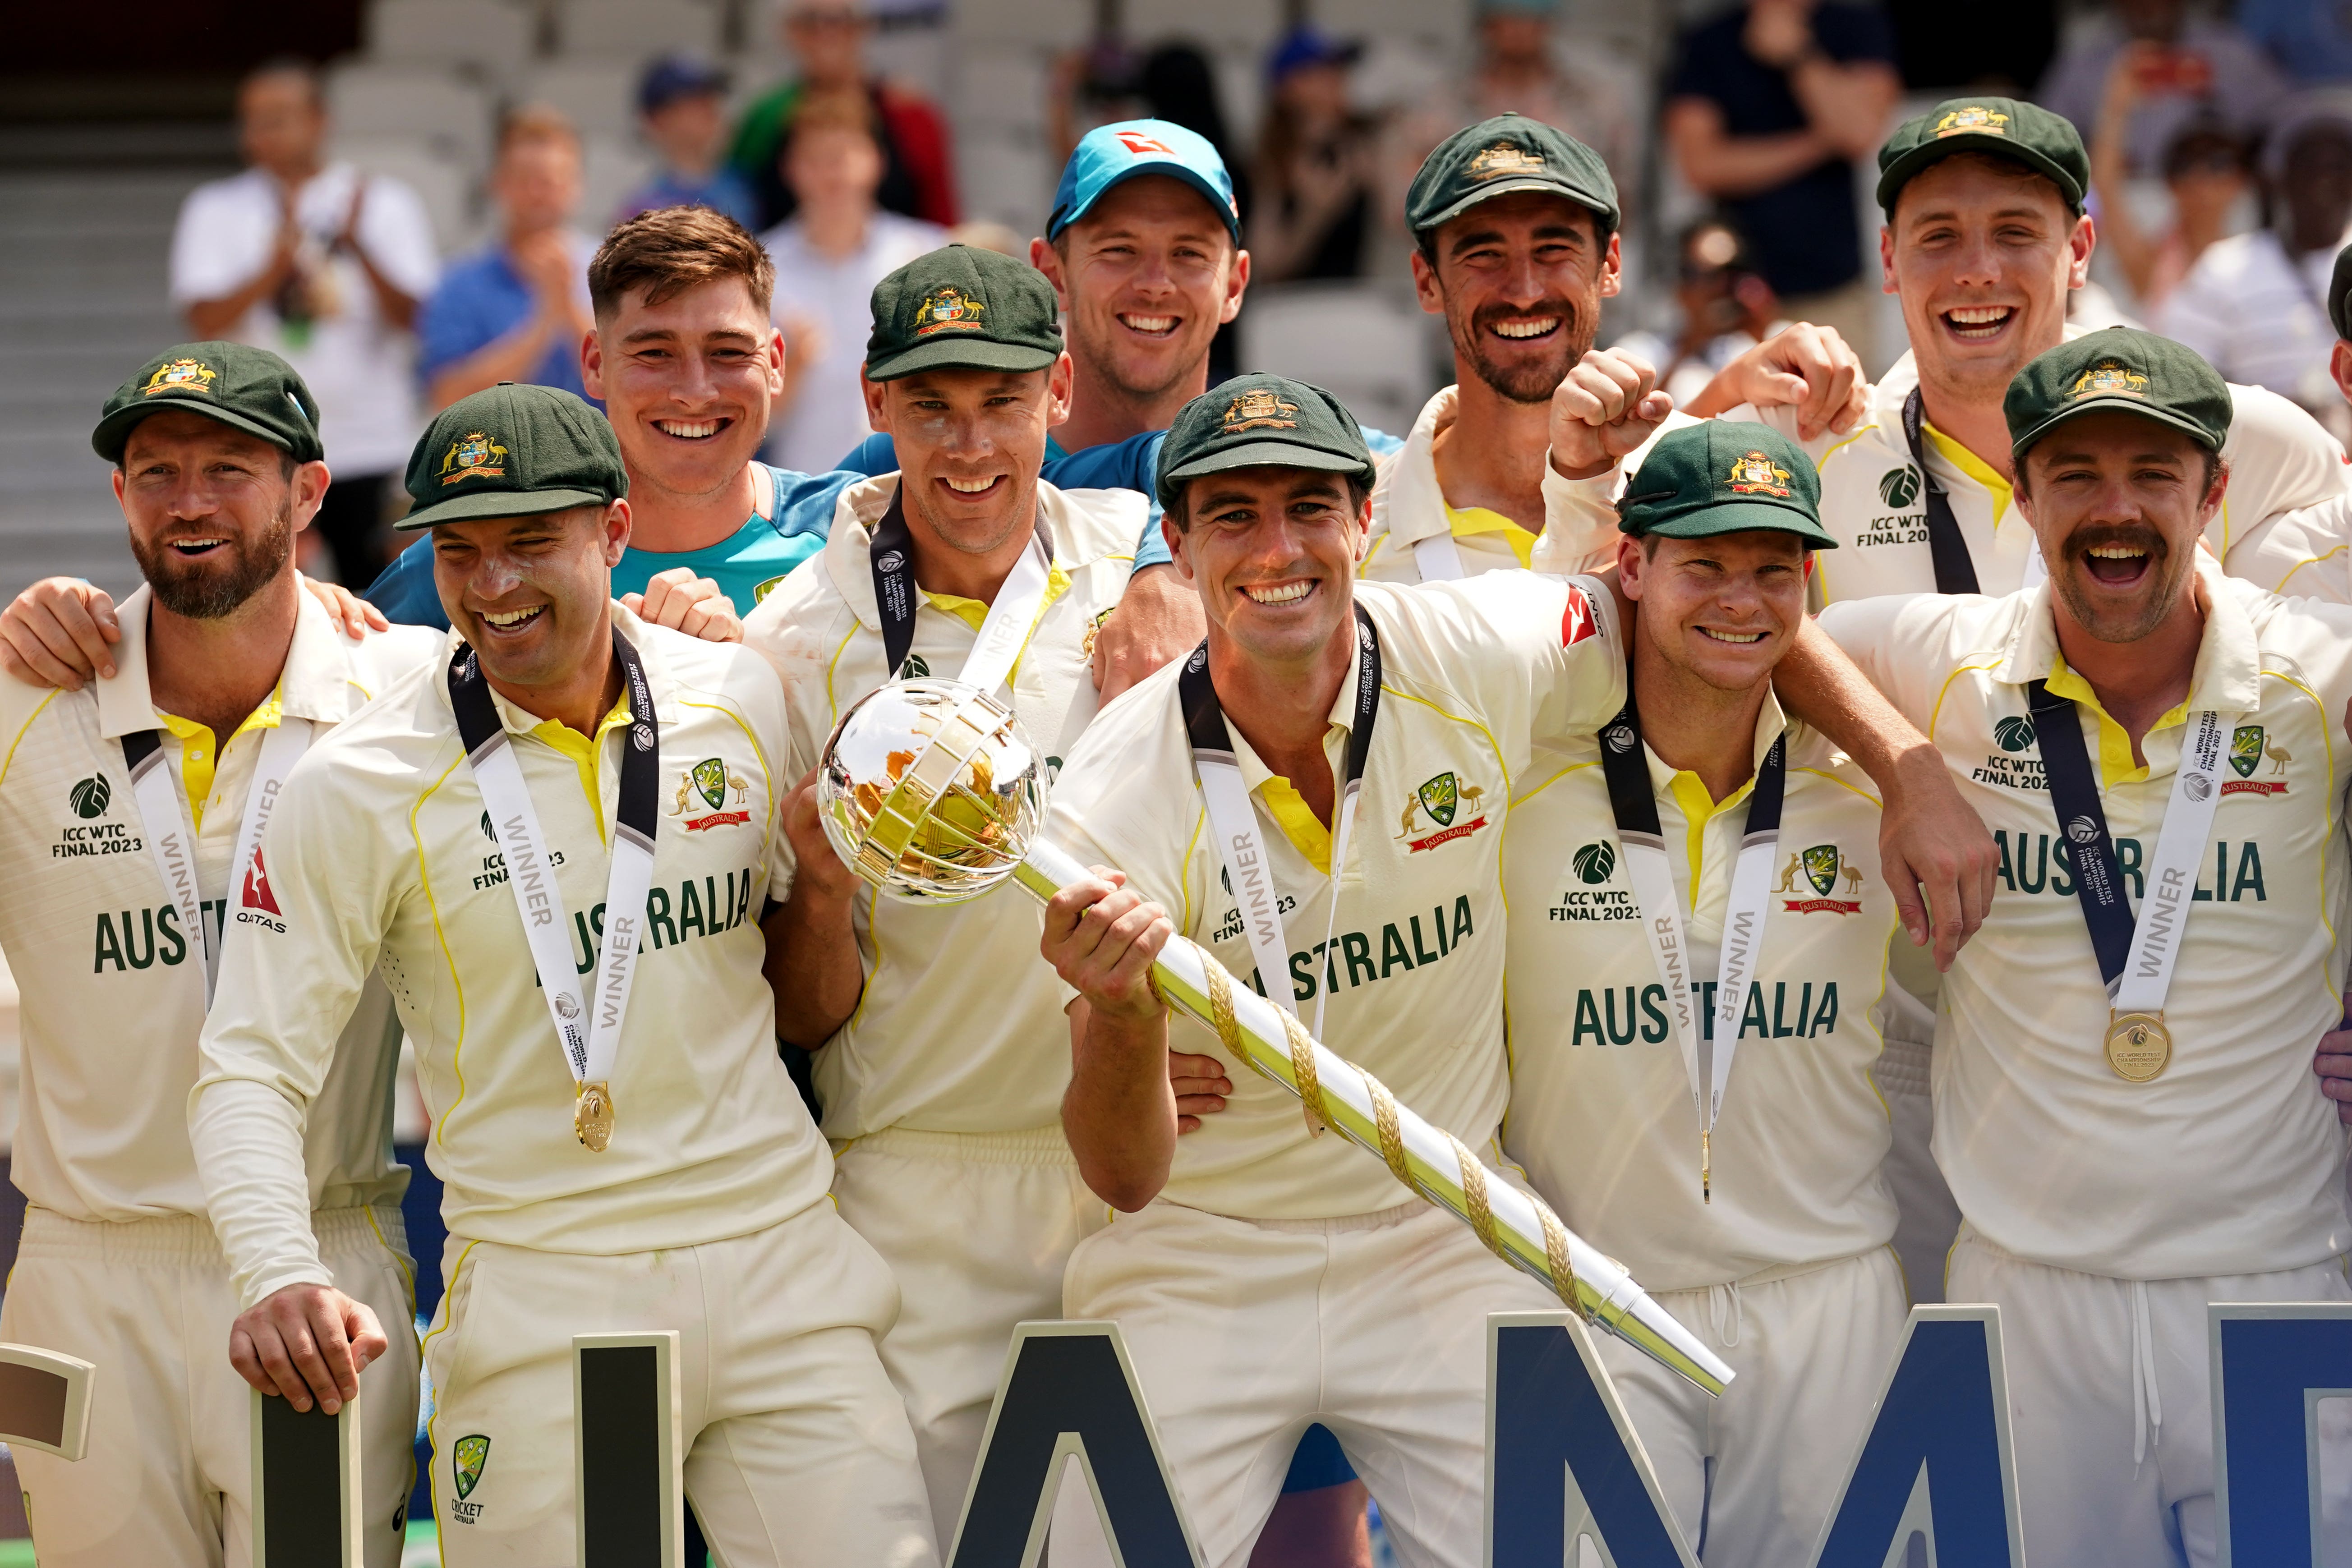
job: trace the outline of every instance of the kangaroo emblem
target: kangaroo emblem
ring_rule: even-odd
[[[2287,763],[2293,761],[2292,754],[2284,749],[2273,743],[2264,747],[2264,753],[2273,762],[2273,773],[2281,773],[2284,772]]]
[[[1801,869],[1801,854],[1792,854],[1782,872],[1775,891],[1779,893],[1789,893],[1793,891],[1793,881]]]
[[[1401,821],[1400,838],[1409,837],[1413,828],[1415,820],[1420,809],[1419,798],[1415,796],[1409,799]]]

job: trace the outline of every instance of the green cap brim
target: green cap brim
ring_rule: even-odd
[[[1171,470],[1164,478],[1174,482],[1244,468],[1276,467],[1370,475],[1373,470],[1369,465],[1354,458],[1269,438],[1216,450]]]
[[[612,499],[599,492],[576,489],[552,489],[539,490],[487,490],[457,497],[409,513],[393,525],[397,531],[413,531],[440,524],[495,518],[531,516],[588,505],[607,506]]]
[[[1927,167],[1948,157],[1964,153],[1980,154],[2017,163],[2053,181],[2076,215],[2084,211],[2084,194],[2071,173],[2048,156],[2015,139],[1977,132],[1959,132],[1918,144],[1889,164],[1881,174],[1875,191],[1878,204],[1890,219],[1901,188]]]
[[[131,429],[146,418],[161,413],[182,411],[198,414],[264,440],[290,456],[294,454],[281,432],[272,429],[234,409],[188,397],[174,397],[124,407],[103,418],[93,429],[90,444],[97,454],[110,463],[121,464]]]
[[[1796,535],[1812,549],[1837,549],[1838,542],[1816,521],[1789,507],[1757,501],[1720,502],[1644,529],[1637,537],[1697,539],[1753,531],[1782,531]]]
[[[967,368],[1024,373],[1047,368],[1059,357],[1058,353],[1026,345],[1003,343],[974,337],[950,336],[921,343],[877,363],[868,363],[863,374],[875,383],[897,379],[922,372],[945,368]]]
[[[2016,463],[2033,446],[2063,424],[2089,413],[2112,409],[2130,414],[2181,431],[2190,436],[2201,450],[2219,451],[2207,430],[2194,420],[2141,398],[2116,395],[2095,395],[2070,405],[2017,437],[2012,440],[2012,464]]]
[[[1606,232],[1614,232],[1620,224],[1615,210],[1597,205],[1590,194],[1580,191],[1564,181],[1535,177],[1512,178],[1469,193],[1428,219],[1416,232],[1427,233],[1477,205],[1510,194],[1535,193],[1559,196],[1600,219]]]

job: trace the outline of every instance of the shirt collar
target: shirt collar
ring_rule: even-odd
[[[1792,750],[1797,741],[1786,713],[1778,701],[1776,693],[1768,687],[1758,718],[1752,746],[1750,776],[1726,800],[1716,805],[1718,811],[1737,802],[1752,785],[1756,773],[1759,772],[1774,741],[1788,731]],[[1654,793],[1662,798],[1670,798],[1670,786],[1679,771],[1659,759],[1645,742],[1644,752]]]
[[[882,627],[874,590],[871,562],[874,529],[887,511],[899,486],[900,475],[895,471],[851,485],[837,497],[830,532],[821,555],[824,570],[835,591],[864,629],[878,634]],[[1048,548],[1049,579],[1057,574],[1067,579],[1067,566],[1055,542],[1071,531],[1055,527],[1066,503],[1059,489],[1041,479],[1037,485],[1035,528]]]
[[[1459,388],[1449,385],[1433,395],[1423,406],[1402,447],[1380,472],[1372,496],[1374,531],[1383,528],[1398,544],[1407,546],[1451,532],[1446,505],[1433,466],[1433,443],[1438,435],[1449,428],[1458,416]]]
[[[346,651],[352,645],[339,629],[334,616],[305,588],[297,592],[297,623],[276,690],[283,714],[332,723],[345,718],[356,703]],[[95,682],[101,736],[111,739],[159,727],[148,664],[147,640],[153,591],[144,584],[121,604],[116,615],[122,637],[115,650],[116,677]]]
[[[1351,733],[1360,663],[1363,654],[1360,639],[1354,639],[1356,646],[1347,673],[1339,685],[1329,711],[1324,739],[1327,756],[1345,757],[1345,745]],[[1273,775],[1229,715],[1227,728],[1245,788],[1255,792]],[[1352,619],[1348,629],[1354,630]]]
[[[2186,706],[2190,710],[2211,709],[2232,717],[2254,711],[2260,706],[2261,660],[2256,631],[2217,562],[2200,549],[2193,562],[2207,614]],[[2058,667],[2060,655],[2052,605],[2053,584],[2048,578],[2021,595],[2020,614],[1992,674],[2002,683],[2020,686],[2050,677]]]

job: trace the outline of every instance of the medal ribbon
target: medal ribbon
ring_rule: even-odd
[[[592,986],[593,1017],[570,949],[569,919],[526,782],[474,652],[461,641],[447,670],[447,688],[471,770],[488,814],[551,1018],[576,1085],[610,1085],[643,934],[657,818],[658,737],[653,704],[639,655],[615,628],[613,648],[623,668],[632,721],[623,749],[615,825],[611,842],[604,922]]]
[[[2073,866],[2075,889],[2114,1012],[2161,1012],[2179,952],[2197,878],[2220,795],[2219,774],[2226,752],[2227,726],[2216,710],[2191,714],[2162,826],[2145,879],[2146,894],[2136,920],[2123,888],[2121,872],[2074,700],[2049,692],[2044,680],[2028,682],[2029,706],[2055,814]]]
[[[1005,680],[1021,654],[1041,610],[1050,578],[1050,543],[1040,518],[1031,543],[997,591],[958,679],[992,694]],[[913,642],[918,588],[914,579],[910,534],[903,513],[903,481],[871,534],[870,563],[889,679],[898,679]]]
[[[204,924],[196,868],[196,831],[173,784],[170,765],[161,747],[162,731],[139,731],[123,735],[120,742],[152,858],[191,941],[202,955],[208,1005],[216,982],[219,952],[232,912],[239,904],[262,832],[274,809],[286,777],[312,738],[310,721],[282,716],[278,724],[263,737],[248,792],[223,902],[222,942],[215,942]]]
[[[1944,487],[1927,465],[1922,437],[1922,394],[1916,385],[1905,401],[1902,414],[1903,426],[1912,463],[1920,478],[1925,493],[1927,524],[1937,591],[1948,595],[1975,595],[1980,592],[1972,559]]]
[[[1208,816],[1266,996],[1291,1016],[1297,1016],[1289,978],[1288,951],[1275,884],[1260,833],[1255,806],[1244,784],[1210,673],[1205,640],[1189,658],[1180,677],[1180,700]],[[1329,876],[1331,889],[1324,946],[1328,953],[1354,815],[1379,710],[1382,667],[1379,637],[1361,604],[1354,607],[1357,650],[1355,713],[1347,748],[1346,771],[1335,813]],[[1312,1033],[1319,1037],[1329,986],[1318,985]]]
[[[1425,583],[1465,579],[1466,574],[1458,547],[1449,528],[1449,531],[1418,541],[1412,547],[1416,565],[1421,580]]]
[[[1763,933],[1785,790],[1785,735],[1775,738],[1755,778],[1729,892],[1720,946],[1712,1037],[1708,1039],[1697,1018],[1685,918],[1666,858],[1655,795],[1643,750],[1637,705],[1630,693],[1624,709],[1600,734],[1601,759],[1621,849],[1661,983],[1664,988],[1701,1131],[1703,1196],[1711,1200],[1711,1136],[1727,1090],[1748,988],[1754,979]]]

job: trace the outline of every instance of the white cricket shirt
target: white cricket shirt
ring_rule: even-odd
[[[1868,779],[1811,731],[1791,725],[1777,858],[1758,963],[1712,1147],[1713,1202],[1700,1198],[1698,1116],[1613,822],[1597,736],[1580,735],[1546,760],[1513,807],[1505,885],[1510,906],[1507,982],[1511,1089],[1503,1147],[1568,1225],[1655,1289],[1687,1289],[1861,1254],[1892,1238],[1896,1205],[1880,1168],[1892,1137],[1888,1111],[1871,1075],[1882,1047],[1878,1016],[1895,910],[1878,863],[1879,802]],[[1754,781],[1716,804],[1696,774],[1670,768],[1644,748],[1692,962],[1699,1026],[1712,1037],[1719,943]],[[1768,694],[1753,748],[1759,767],[1785,717]]]
[[[317,1020],[342,1015],[369,968],[380,964],[415,1051],[419,1087],[432,1122],[426,1159],[445,1184],[444,1215],[453,1235],[543,1250],[608,1255],[692,1245],[767,1228],[824,1197],[832,1161],[777,1054],[759,920],[772,884],[789,873],[778,855],[784,698],[772,670],[753,652],[646,626],[616,605],[614,620],[642,655],[658,723],[660,804],[646,929],[611,1086],[616,1118],[608,1152],[589,1152],[573,1132],[574,1081],[555,1034],[479,790],[463,752],[445,679],[454,632],[431,659],[305,756],[290,775],[261,847],[280,918],[230,951],[221,971],[191,1114],[199,1152],[223,1168],[207,1173],[215,1223],[247,1303],[287,1283],[324,1279],[309,1237],[288,1226],[283,1189],[257,1168],[251,1110],[299,1111],[313,1103],[335,1046]],[[601,724],[594,742],[499,700],[499,710],[538,815],[583,974],[600,939],[622,753],[632,727],[625,698]]]
[[[1382,689],[1334,921],[1328,834],[1286,780],[1269,774],[1228,712],[1234,753],[1258,816],[1292,957],[1283,976],[1306,1019],[1326,992],[1322,1042],[1381,1079],[1402,1103],[1476,1149],[1496,1134],[1508,1090],[1501,998],[1507,931],[1500,869],[1515,785],[1525,780],[1537,738],[1593,729],[1623,703],[1623,656],[1609,591],[1597,584],[1517,571],[1412,588],[1359,583],[1355,593],[1381,637]],[[1179,700],[1180,660],[1158,672],[1101,713],[1071,755],[1051,801],[1048,836],[1083,863],[1114,866],[1237,976],[1264,991],[1205,813]],[[1210,1212],[1253,1218],[1324,1218],[1377,1212],[1401,1202],[1401,1190],[1378,1158],[1331,1135],[1310,1141],[1297,1098],[1232,1061],[1228,1107],[1179,1141],[1166,1199]],[[1325,743],[1340,779],[1357,688],[1353,675],[1340,684]],[[1213,1032],[1184,1018],[1171,1030],[1173,1048],[1223,1057]]]
[[[2198,577],[2209,611],[2189,697],[2144,738],[2147,768],[2134,766],[2128,739],[2059,657],[2047,584],[2002,598],[1931,595],[1840,604],[1822,613],[1822,626],[1944,754],[1961,792],[1992,832],[2000,859],[1988,920],[1945,977],[1934,1054],[1935,1152],[1964,1215],[1995,1246],[2037,1262],[2108,1276],[2144,1279],[2270,1271],[2310,1265],[2352,1250],[2342,1173],[2347,1137],[2311,1071],[2315,1042],[2341,1018],[2344,967],[2333,927],[2347,867],[2341,824],[2347,761],[2344,715],[2352,692],[2352,611],[2307,601],[2280,601],[2224,574],[2200,555]],[[2234,732],[2164,1016],[2174,1042],[2170,1065],[2151,1083],[2126,1083],[2103,1054],[2110,1008],[2045,783],[2025,686],[2037,678],[2076,702],[2126,891],[2137,911],[2191,712],[2212,707]]]
[[[1058,978],[1040,956],[1043,909],[1009,883],[971,902],[947,907],[918,906],[865,889],[854,904],[853,923],[866,982],[857,1009],[814,1060],[828,1137],[846,1141],[895,1124],[940,1132],[1008,1132],[1056,1125],[1069,1071],[1069,1033]],[[793,574],[748,619],[745,637],[783,674],[789,715],[786,776],[795,782],[816,763],[841,713],[889,678],[871,569],[872,533],[898,489],[895,473],[856,486],[841,497],[826,547],[807,569]],[[1010,703],[1051,770],[1057,769],[1097,709],[1090,660],[1095,632],[1123,594],[1147,509],[1143,497],[1125,490],[1065,490],[1039,482],[1038,522],[1052,549],[1046,596],[1009,680]],[[929,674],[953,679],[971,653],[987,609],[980,601],[926,592],[918,598],[910,656]]]
[[[288,717],[311,721],[315,745],[371,698],[430,658],[437,639],[420,628],[396,627],[353,643],[310,594],[299,594],[296,626],[277,690],[225,743],[201,726],[164,716],[152,701],[148,659],[149,590],[142,586],[121,605],[116,676],[68,693],[0,679],[0,858],[13,896],[0,907],[0,939],[21,994],[21,1100],[11,1175],[31,1202],[73,1219],[118,1222],[207,1212],[185,1120],[206,1006],[203,956],[156,868],[121,746],[123,735],[159,729],[181,803],[195,800],[195,858],[207,937],[220,942],[233,857],[265,733]],[[407,1176],[391,1156],[388,1120],[400,1033],[384,986],[362,970],[347,994],[318,1021],[332,1066],[322,1077],[304,1144],[308,1209],[396,1202]]]

